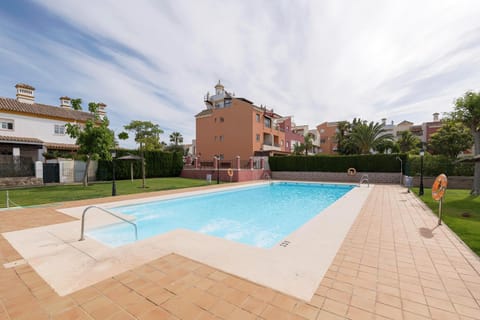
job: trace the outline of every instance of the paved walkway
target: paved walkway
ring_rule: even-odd
[[[326,275],[310,301],[302,301],[228,274],[175,254],[171,254],[67,296],[59,297],[29,265],[6,268],[0,267],[0,320],[7,319],[480,319],[480,261],[446,226],[436,227],[436,218],[421,202],[398,186],[377,185],[352,227]],[[6,211],[0,212],[0,232],[12,231],[41,225],[71,221],[70,217],[58,213],[52,207]],[[0,235],[0,261],[2,265],[22,258]],[[87,202],[78,201],[63,206],[79,206]],[[87,203],[100,203],[106,199],[96,199]]]

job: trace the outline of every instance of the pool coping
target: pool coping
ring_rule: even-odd
[[[187,230],[181,229],[116,248],[112,248],[87,237],[85,241],[78,242],[80,226],[80,221],[71,222],[5,233],[3,235],[22,256],[52,287],[61,296],[66,295],[170,253],[176,253],[237,276],[305,300],[309,300],[317,288],[372,189],[364,186],[354,188],[318,215],[284,239],[289,245],[263,249],[254,247]],[[140,199],[106,202],[98,205],[105,208],[132,203],[145,202],[235,189],[258,184],[256,183],[221,187],[214,190],[180,191],[178,193]],[[115,222],[112,218],[104,215],[93,215],[87,219],[87,229]],[[63,213],[79,218],[85,206],[57,210]]]

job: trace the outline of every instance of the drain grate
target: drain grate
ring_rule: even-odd
[[[286,240],[282,242],[281,242],[279,246],[283,247],[287,247],[290,243],[291,242]]]
[[[27,261],[23,259],[18,260],[14,261],[7,263],[6,263],[2,266],[7,269],[12,268],[22,265],[23,265],[27,263]]]

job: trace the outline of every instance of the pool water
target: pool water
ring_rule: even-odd
[[[305,183],[293,183],[281,182],[258,186],[186,197],[111,208],[112,212],[135,216],[138,229],[138,239],[140,240],[181,228],[203,233],[222,238],[262,248],[270,248],[318,214],[354,187],[349,185],[336,185]],[[89,231],[87,235],[110,246],[116,247],[135,241],[134,228],[125,222]]]

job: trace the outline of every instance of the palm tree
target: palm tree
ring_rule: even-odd
[[[176,148],[179,144],[183,143],[183,137],[181,133],[177,132],[172,132],[169,137],[170,138],[170,142],[174,144]]]
[[[401,132],[401,136],[398,141],[398,143],[400,147],[400,152],[405,153],[412,151],[417,149],[421,142],[419,138],[416,136],[411,133],[413,132],[406,130],[408,131],[403,131]],[[417,153],[419,152],[414,152]]]
[[[309,149],[311,152],[313,148],[313,140],[311,135],[307,133],[304,137],[304,142],[305,154],[307,157]]]
[[[384,144],[388,140],[393,140],[393,135],[385,133],[384,125],[380,123],[374,123],[372,120],[369,124],[365,121],[360,123],[356,124],[352,131],[351,136],[352,142],[358,147],[360,154],[368,154],[372,150],[376,150],[379,145]]]

